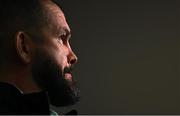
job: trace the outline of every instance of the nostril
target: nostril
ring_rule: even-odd
[[[75,64],[77,61],[77,59],[75,58],[70,60],[70,64]]]
[[[72,50],[68,56],[68,62],[73,65],[73,64],[77,63],[78,59],[76,55],[75,55],[73,51]]]

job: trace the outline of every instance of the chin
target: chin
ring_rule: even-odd
[[[50,104],[57,107],[61,107],[66,106],[73,105],[79,101],[79,93],[80,93],[78,88],[76,85],[76,83],[72,77],[69,79],[65,79],[66,73],[69,73],[65,70],[63,71],[58,67],[60,67],[56,61],[55,59],[50,56],[48,56],[40,52],[36,55],[36,56],[33,61],[31,71],[32,69],[32,77],[38,86],[38,87],[47,92],[49,98]]]
[[[64,83],[60,82],[58,85],[56,82],[56,84],[48,88],[47,91],[49,98],[50,104],[56,107],[61,107],[68,106],[76,104],[79,100],[80,96],[79,98],[79,94],[80,92],[78,88],[73,85],[75,84],[70,84],[70,85],[67,83],[71,83],[73,82],[68,82],[68,81],[64,79]]]

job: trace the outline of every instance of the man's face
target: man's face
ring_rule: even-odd
[[[50,9],[49,17],[48,22],[49,20],[49,24],[42,29],[42,35],[39,35],[39,37],[43,38],[44,41],[40,43],[36,43],[35,46],[32,62],[32,76],[35,81],[39,87],[47,92],[50,99],[51,104],[55,106],[63,106],[72,105],[77,102],[79,97],[78,95],[79,91],[76,86],[75,83],[74,79],[71,74],[72,69],[74,64],[77,62],[77,58],[73,52],[71,48],[69,43],[70,33],[70,29],[61,10],[56,6],[51,5],[49,11]]]

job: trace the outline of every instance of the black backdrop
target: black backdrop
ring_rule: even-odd
[[[60,113],[65,112],[69,109],[76,108],[80,114],[180,114],[180,76],[179,60],[180,47],[178,35],[179,33],[179,22],[178,18],[179,12],[178,10],[179,6],[178,0],[109,0],[62,0],[62,6],[69,24],[72,30],[72,34],[71,43],[74,50],[79,58],[79,62],[74,71],[74,77],[78,80],[81,91],[81,100],[76,106],[65,108],[56,108]]]

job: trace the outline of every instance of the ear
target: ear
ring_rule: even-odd
[[[26,63],[30,63],[31,59],[31,50],[30,52],[31,49],[31,45],[32,47],[30,39],[26,33],[20,31],[16,33],[15,40],[16,44],[16,48],[18,55],[23,63],[28,64]]]

